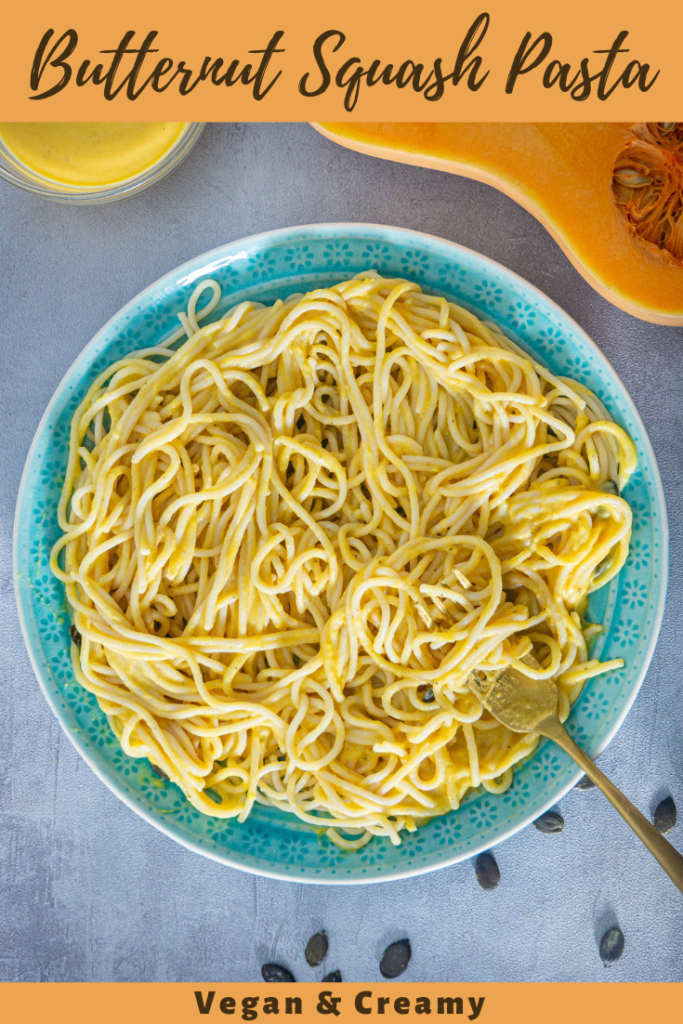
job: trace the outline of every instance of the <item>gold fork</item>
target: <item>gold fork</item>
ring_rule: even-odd
[[[558,690],[552,679],[534,679],[510,666],[496,673],[472,672],[466,682],[498,721],[513,731],[523,733],[536,733],[555,742],[576,762],[603,793],[648,849],[681,892],[683,892],[683,857],[600,770],[581,748],[576,745],[560,722],[558,715]],[[522,661],[534,670],[541,667],[532,654],[526,656]]]

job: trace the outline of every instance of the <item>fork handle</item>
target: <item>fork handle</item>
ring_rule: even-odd
[[[583,770],[602,792],[648,849],[681,892],[683,892],[683,856],[624,795],[603,773],[579,746],[572,739],[557,717],[545,720],[537,730],[542,735],[557,743]]]

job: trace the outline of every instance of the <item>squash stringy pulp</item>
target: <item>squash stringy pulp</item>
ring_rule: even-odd
[[[650,253],[670,263],[683,266],[683,123],[635,124],[630,133],[631,137],[619,157],[615,166],[613,189],[617,205],[626,217],[631,231]]]

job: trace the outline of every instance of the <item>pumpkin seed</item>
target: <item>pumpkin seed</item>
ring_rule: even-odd
[[[269,963],[262,966],[261,971],[264,982],[295,982],[295,978],[289,970],[277,964]]]
[[[423,702],[429,703],[434,701],[435,697],[434,692],[432,686],[429,686],[421,698]]]
[[[482,888],[486,890],[490,890],[494,889],[499,885],[500,879],[500,869],[493,855],[488,851],[477,856],[475,864],[475,870],[477,879]]]
[[[609,966],[621,958],[623,953],[625,942],[623,932],[617,927],[613,927],[606,932],[602,937],[600,943],[600,955],[605,967]]]
[[[168,781],[169,777],[159,766],[151,762],[150,761],[150,766],[153,773],[163,780]]]
[[[623,168],[615,171],[614,177],[618,183],[629,188],[640,188],[653,183],[653,178],[642,174],[632,168]]]
[[[342,982],[342,976],[340,970],[336,970],[329,973],[322,979],[323,983],[327,983]]]
[[[670,796],[660,802],[655,811],[654,816],[654,823],[656,828],[663,834],[667,833],[676,825],[677,815],[676,805]]]
[[[80,633],[74,625],[69,626],[69,633],[72,641],[76,647],[81,648],[82,641],[82,637]]]
[[[381,974],[386,978],[392,979],[402,974],[408,968],[412,953],[409,939],[402,939],[393,943],[384,951],[379,965]]]
[[[305,958],[310,967],[315,967],[321,964],[327,955],[329,947],[329,940],[326,932],[322,930],[313,935],[309,940],[305,949]]]
[[[556,834],[562,832],[565,823],[563,817],[558,813],[553,811],[549,811],[544,814],[534,821],[534,826],[541,832],[545,834]]]
[[[599,485],[599,489],[604,493],[612,494],[616,496],[620,496],[620,490],[618,485],[615,481],[611,479],[607,479]]]
[[[612,563],[612,552],[610,552],[596,567],[593,572],[593,578],[598,579],[608,571]]]
[[[596,784],[585,774],[576,784],[574,788],[581,790],[588,790],[596,787]]]

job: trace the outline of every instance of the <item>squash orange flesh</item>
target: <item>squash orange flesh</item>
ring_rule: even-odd
[[[666,262],[655,253],[649,253],[631,231],[612,194],[614,166],[630,137],[630,123],[469,124],[447,123],[337,123],[316,126],[323,134],[343,145],[368,154],[447,171],[480,180],[498,188],[529,210],[551,233],[578,271],[609,301],[632,314],[651,322],[672,325],[683,324],[683,265]]]

